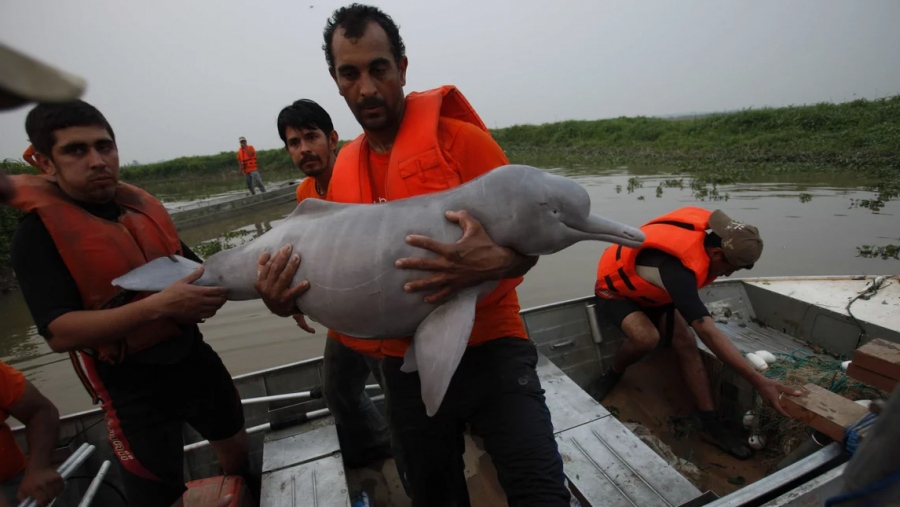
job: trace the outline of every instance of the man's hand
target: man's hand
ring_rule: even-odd
[[[463,230],[463,236],[455,243],[442,243],[426,236],[411,235],[406,238],[407,244],[428,250],[440,256],[436,258],[404,258],[396,261],[396,267],[403,269],[412,269],[437,272],[429,277],[407,283],[403,288],[408,292],[438,290],[424,299],[429,303],[440,303],[459,290],[490,280],[498,280],[522,275],[535,264],[537,259],[520,255],[508,248],[502,247],[493,242],[484,230],[480,223],[465,211],[446,212],[446,218],[452,222],[458,223]]]
[[[309,282],[304,280],[292,287],[290,285],[300,264],[300,258],[298,254],[291,255],[292,245],[285,245],[272,256],[265,252],[261,254],[258,260],[258,276],[254,286],[268,308],[277,315],[287,317],[297,313],[296,299],[309,289]],[[303,329],[312,329],[307,326]],[[298,325],[302,326],[298,320]]]
[[[45,467],[33,470],[26,467],[23,478],[17,493],[18,500],[23,501],[30,497],[35,500],[38,506],[43,507],[47,505],[55,498],[63,492],[65,484],[59,473],[53,468]]]
[[[164,316],[173,318],[180,323],[187,324],[199,323],[213,316],[226,302],[227,289],[223,287],[205,287],[190,285],[202,276],[204,269],[202,266],[182,279],[174,283],[162,291],[147,298],[148,300],[152,299],[159,310]]]
[[[309,333],[313,334],[316,332],[315,329],[310,326],[307,322],[304,314],[299,312],[291,315],[299,327]]]
[[[760,395],[770,406],[781,414],[786,417],[792,417],[782,407],[779,400],[783,393],[792,396],[800,396],[802,391],[784,385],[776,381],[760,375],[760,380],[757,381],[755,386]]]

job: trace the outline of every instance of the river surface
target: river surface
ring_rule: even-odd
[[[690,189],[690,178],[661,174],[657,169],[622,169],[599,174],[580,174],[576,171],[553,170],[574,178],[589,191],[594,211],[614,220],[637,226],[676,208],[689,205],[723,209],[731,217],[758,226],[765,244],[763,255],[752,271],[737,272],[740,277],[866,274],[898,274],[900,263],[897,259],[866,258],[858,255],[858,246],[900,244],[900,201],[889,201],[877,212],[854,204],[859,199],[873,199],[874,193],[863,190],[863,182],[852,177],[835,174],[819,175],[791,175],[705,189],[705,193]],[[272,316],[260,301],[228,302],[215,317],[200,326],[206,340],[217,350],[232,374],[236,375],[321,355],[325,336],[322,328],[313,336],[297,328],[292,320]],[[0,297],[0,358],[20,369],[65,414],[91,408],[89,398],[74,373],[66,355],[52,353],[35,330],[27,308],[18,291]],[[519,288],[520,305],[525,308],[592,294],[598,258],[607,244],[585,242],[540,260]],[[183,241],[192,246],[230,234],[233,245],[251,239],[276,225],[295,208],[291,203],[225,219],[221,221],[182,232]],[[250,231],[242,236],[233,232],[238,230]]]

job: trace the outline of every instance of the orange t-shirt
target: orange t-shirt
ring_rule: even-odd
[[[307,198],[316,198],[321,199],[325,197],[319,195],[316,189],[316,184],[314,179],[310,177],[306,177],[298,186],[296,190],[296,198],[298,204]]]
[[[504,152],[488,133],[470,123],[450,118],[442,117],[438,125],[438,139],[442,150],[447,158],[458,170],[463,183],[471,180],[509,162]],[[528,338],[523,323],[519,314],[520,308],[516,292],[512,290],[496,303],[487,307],[477,307],[472,333],[467,346],[478,345],[493,339],[504,337]],[[377,154],[370,150],[369,164],[376,199],[385,196],[385,181],[391,154]],[[382,341],[382,354],[403,358],[410,341],[410,337]]]
[[[39,165],[36,160],[34,156],[36,151],[33,145],[29,145],[27,149],[23,153],[22,158],[30,165],[36,168],[39,168]]]
[[[26,460],[23,452],[15,441],[10,428],[5,422],[8,417],[6,409],[18,402],[24,391],[26,381],[22,373],[0,361],[0,483],[14,477],[25,468]]]

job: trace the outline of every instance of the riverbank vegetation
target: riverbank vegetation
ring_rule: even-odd
[[[551,168],[563,168],[574,173],[594,173],[625,166],[633,169],[651,166],[689,177],[695,195],[712,200],[728,197],[718,195],[717,186],[762,177],[783,178],[804,173],[818,174],[835,171],[853,174],[864,188],[874,192],[873,198],[855,200],[853,205],[877,211],[888,201],[900,197],[900,96],[875,100],[861,100],[845,103],[748,110],[681,119],[638,117],[583,121],[567,121],[538,125],[519,125],[490,131],[512,162]],[[153,193],[170,198],[178,192],[167,188],[173,182],[232,186],[236,189],[244,186],[232,151],[213,155],[183,157],[158,163],[130,165],[122,168],[122,180],[144,186]],[[300,176],[284,149],[257,151],[260,166],[266,182]],[[19,218],[17,213],[4,207],[0,212],[0,272],[7,271],[9,240]],[[32,168],[23,163],[8,160],[0,164],[9,173],[31,172]],[[896,250],[888,250],[887,257],[892,257]]]

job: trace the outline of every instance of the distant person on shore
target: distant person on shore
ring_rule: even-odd
[[[323,393],[325,402],[335,419],[345,464],[351,468],[363,467],[393,454],[399,470],[403,470],[401,454],[392,451],[391,440],[386,420],[365,391],[366,382],[371,371],[379,384],[383,385],[380,366],[382,356],[363,354],[343,344],[338,335],[329,329],[324,352]],[[298,204],[306,199],[325,199],[334,167],[339,136],[335,130],[329,114],[316,102],[302,98],[281,111],[277,119],[278,132],[294,164],[307,176],[298,187],[296,195]],[[293,317],[301,328],[309,332],[314,332],[301,313],[294,313]]]
[[[43,507],[63,492],[64,481],[51,463],[52,453],[56,446],[59,426],[59,414],[57,408],[20,372],[0,360],[0,493],[0,501],[15,505],[30,497]],[[25,425],[25,433],[29,453],[27,458],[15,441],[10,428],[5,421],[11,415]]]
[[[184,491],[182,430],[186,422],[209,441],[225,473],[243,475],[257,499],[260,479],[249,472],[248,445],[242,406],[231,376],[214,350],[204,341],[197,324],[214,315],[225,302],[225,288],[190,285],[203,274],[202,267],[159,293],[137,294],[117,290],[111,280],[156,258],[177,254],[200,261],[181,240],[165,206],[142,189],[119,182],[119,157],[113,130],[103,115],[91,105],[79,100],[60,104],[40,104],[30,111],[24,123],[43,174],[10,176],[16,191],[10,204],[26,212],[12,239],[10,259],[37,329],[54,352],[69,352],[79,378],[95,401],[102,404],[109,429],[109,444],[115,449],[130,506],[181,506]]]
[[[781,394],[800,395],[799,391],[767,378],[755,370],[723,332],[717,328],[699,294],[699,289],[708,285],[720,276],[729,276],[740,269],[751,269],[762,255],[763,243],[756,227],[732,219],[720,210],[712,212],[698,207],[685,207],[653,220],[641,228],[647,238],[638,249],[615,245],[605,249],[599,262],[595,291],[599,316],[622,330],[626,338],[617,352],[609,369],[587,389],[599,402],[615,387],[627,368],[658,347],[673,347],[680,363],[682,374],[696,405],[702,425],[702,437],[739,459],[750,458],[752,449],[730,432],[715,409],[707,375],[701,359],[694,331],[719,360],[745,378],[768,404],[787,417],[779,402]]]
[[[245,176],[246,184],[251,194],[255,195],[254,185],[258,187],[263,194],[265,191],[261,177],[258,170],[258,165],[256,152],[253,146],[248,144],[243,136],[239,138],[240,146],[237,153],[237,158],[242,172]]]

